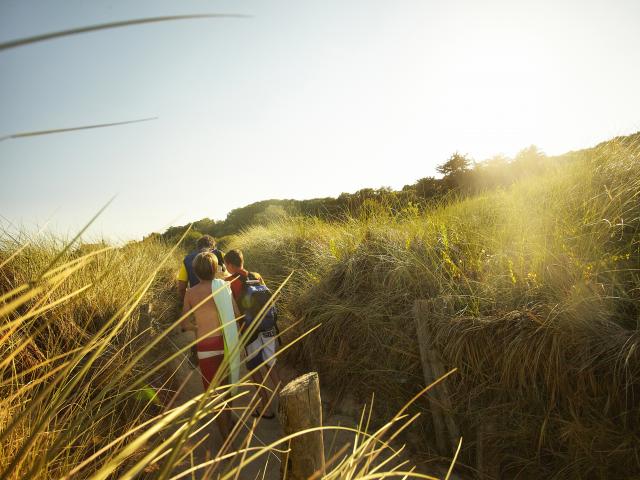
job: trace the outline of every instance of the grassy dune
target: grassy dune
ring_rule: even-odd
[[[61,255],[63,244],[53,239],[12,238],[7,235],[3,237],[1,253],[2,314],[0,354],[2,374],[0,420],[2,448],[0,467],[4,475],[16,478],[58,478],[121,435],[159,413],[154,390],[161,386],[166,372],[160,370],[137,382],[151,367],[149,357],[132,363],[142,345],[146,342],[149,332],[140,327],[138,303],[154,301],[160,309],[173,309],[165,291],[173,265],[162,264],[167,248],[160,245],[135,245],[117,249],[102,245],[72,249]]]
[[[297,218],[247,230],[235,238],[232,245],[243,249],[250,268],[277,282],[293,269],[297,272],[280,302],[288,321],[301,320],[301,329],[323,324],[316,337],[302,342],[290,358],[319,370],[323,383],[338,391],[358,390],[363,400],[374,390],[381,416],[390,413],[415,393],[423,383],[412,315],[414,300],[435,298],[434,305],[451,304],[452,310],[436,309],[427,326],[446,366],[460,368],[449,380],[455,415],[465,438],[464,460],[472,463],[475,430],[487,418],[498,418],[498,430],[491,440],[500,453],[503,474],[528,478],[623,478],[640,476],[640,218],[640,159],[638,146],[613,141],[550,168],[543,174],[522,180],[505,190],[496,190],[465,199],[445,201],[423,215],[409,209],[398,217],[386,216],[384,209],[362,218],[336,223]],[[429,416],[424,415],[420,435],[427,446],[431,443]]]
[[[149,241],[117,248],[100,244],[69,248],[58,240],[1,232],[0,247],[0,478],[18,479],[83,478],[101,479],[112,478],[242,478],[249,463],[263,465],[266,459],[286,449],[290,436],[267,446],[251,443],[255,424],[249,414],[256,408],[257,397],[249,388],[248,374],[232,389],[215,380],[209,390],[189,400],[175,401],[186,379],[178,376],[190,344],[179,349],[168,337],[178,324],[178,302],[174,295],[174,275],[183,252]],[[384,469],[411,468],[393,460],[398,454],[379,446],[410,420],[396,415],[380,430],[367,433],[364,426],[354,432],[355,446],[329,463],[325,478],[362,478],[375,468],[371,461],[385,451],[390,460]],[[208,457],[197,446],[211,443],[211,423],[220,412],[232,408],[230,401],[241,396],[247,397],[240,408],[236,402],[232,411],[238,422],[231,441],[221,449],[209,447]],[[141,304],[153,305],[153,321],[149,318]]]
[[[434,310],[424,322],[446,366],[459,369],[447,379],[455,419],[464,438],[461,464],[473,465],[475,430],[489,419],[495,419],[496,431],[488,440],[498,452],[503,476],[526,478],[626,478],[640,475],[640,163],[635,145],[612,142],[511,186],[465,199],[449,199],[423,215],[410,206],[398,216],[375,204],[363,218],[332,223],[298,218],[248,230],[230,241],[245,251],[249,269],[261,271],[275,286],[295,270],[279,300],[285,327],[302,320],[284,336],[291,343],[320,323],[322,327],[292,346],[287,359],[319,371],[323,389],[354,393],[363,405],[375,391],[374,432],[358,432],[357,447],[332,462],[326,478],[379,478],[370,459],[380,454],[379,440],[392,437],[417,411],[424,413],[413,426],[414,446],[435,455],[428,405],[422,395],[412,407],[405,404],[424,387],[412,313],[415,300],[433,299]],[[172,401],[180,384],[176,369],[189,345],[178,351],[166,338],[176,326],[178,305],[173,293],[173,276],[182,253],[174,247],[148,241],[117,248],[101,245],[67,246],[56,239],[1,233],[0,240],[0,474],[1,478],[184,478],[193,471],[227,479],[240,475],[247,461],[262,462],[268,452],[286,446],[286,441],[266,447],[247,447],[251,431],[236,431],[236,444],[203,460],[191,455],[208,430],[199,428],[228,406],[233,391],[218,386],[181,405]],[[153,304],[153,323],[141,315],[140,304]],[[246,419],[256,400],[252,397],[246,410],[235,412]],[[244,392],[247,378],[236,385]],[[398,416],[407,407],[409,416]]]

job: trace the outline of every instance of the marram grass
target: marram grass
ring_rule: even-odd
[[[296,321],[302,330],[321,324],[314,339],[298,343],[289,358],[315,369],[337,393],[356,390],[362,399],[375,390],[379,419],[393,412],[424,385],[413,317],[414,302],[425,298],[449,308],[437,310],[425,321],[446,367],[460,369],[448,382],[455,416],[466,440],[461,454],[463,462],[473,465],[475,433],[481,424],[498,419],[495,434],[487,440],[497,448],[503,476],[525,478],[640,478],[640,147],[613,141],[503,189],[490,191],[464,199],[450,199],[423,213],[409,211],[393,217],[383,212],[336,223],[298,217],[248,229],[231,242],[244,251],[249,267],[276,282],[294,268],[296,272],[280,302],[288,321]],[[424,449],[434,446],[427,402],[420,404],[423,414],[416,430]]]
[[[0,242],[0,449],[0,477],[9,479],[140,478],[241,478],[248,464],[262,464],[274,454],[286,454],[288,442],[303,431],[268,445],[251,445],[255,427],[249,414],[257,407],[258,395],[250,395],[248,374],[237,385],[225,386],[214,381],[210,389],[181,404],[174,401],[181,387],[176,384],[176,371],[191,345],[173,349],[167,336],[180,323],[173,279],[181,254],[163,245],[146,242],[116,248],[100,243],[71,249],[55,239],[3,232]],[[399,477],[429,478],[398,457],[402,452],[388,443],[417,418],[401,410],[373,432],[362,422],[358,428],[324,426],[324,430],[339,429],[352,431],[354,443],[329,459],[326,472],[318,472],[318,478],[372,478]],[[238,420],[231,439],[204,459],[193,454],[199,446],[210,442],[212,423],[222,412],[231,410]],[[153,304],[156,321],[152,326],[141,317],[140,303]],[[230,402],[249,396],[244,408],[232,407]],[[293,342],[315,333],[313,328],[293,336]]]

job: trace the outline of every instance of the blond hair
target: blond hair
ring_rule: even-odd
[[[214,279],[218,268],[218,261],[216,255],[210,252],[200,252],[194,259],[192,264],[194,272],[201,281],[210,281]]]

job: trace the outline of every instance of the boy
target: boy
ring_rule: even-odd
[[[198,277],[194,273],[192,265],[195,258],[200,252],[210,252],[216,255],[218,267],[222,267],[223,261],[223,252],[217,248],[215,239],[209,235],[204,234],[198,239],[196,245],[196,250],[191,252],[185,256],[179,270],[177,277],[177,289],[180,300],[183,299],[188,285],[189,287],[193,287],[199,283]]]
[[[271,367],[268,376],[275,389],[281,381],[275,369],[276,360],[275,355],[277,330],[274,328],[268,331],[260,332],[255,340],[246,346],[247,362],[247,370],[253,370],[266,361],[265,365],[254,373],[253,380],[257,384],[263,384],[268,367]],[[228,252],[224,257],[225,266],[229,275],[225,280],[229,281],[236,305],[241,305],[244,283],[248,280],[256,280],[264,285],[264,281],[258,273],[247,271],[244,267],[244,261],[242,251],[235,249]],[[269,400],[269,395],[266,389],[261,388],[260,393],[265,407]],[[270,419],[275,417],[274,413],[267,414],[265,410],[262,414],[262,418]],[[254,416],[260,415],[257,411]]]
[[[192,287],[196,286],[200,282],[193,269],[193,262],[196,256],[202,252],[210,252],[215,254],[219,267],[222,267],[223,261],[223,252],[217,249],[216,242],[212,236],[205,234],[200,237],[196,243],[196,250],[191,252],[183,258],[177,277],[177,291],[180,300],[183,302],[187,286]],[[196,354],[196,346],[191,348],[191,356],[190,363],[193,365],[198,365]]]
[[[225,352],[224,341],[219,310],[216,302],[223,302],[221,296],[227,295],[233,306],[234,313],[239,316],[237,307],[228,289],[223,290],[216,294],[216,301],[212,296],[212,284],[218,269],[217,256],[211,252],[202,252],[194,257],[192,264],[193,270],[199,281],[196,285],[186,290],[183,307],[183,316],[197,306],[193,312],[182,320],[182,329],[195,331],[198,339],[197,350],[198,363],[202,374],[203,385],[206,390],[215,377],[223,361]],[[225,438],[231,433],[232,424],[229,412],[225,411],[219,416],[218,425],[221,435]],[[220,383],[224,383],[225,379],[219,379]],[[195,317],[195,324],[190,320]]]

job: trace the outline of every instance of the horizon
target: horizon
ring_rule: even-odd
[[[50,218],[51,231],[73,236],[114,194],[118,197],[86,236],[124,242],[206,217],[221,221],[229,211],[262,200],[332,197],[366,188],[390,187],[396,190],[430,175],[456,150],[480,162],[500,153],[511,157],[532,143],[550,156],[590,147],[608,139],[640,131],[640,98],[633,93],[640,80],[639,29],[640,5],[628,0],[579,2],[527,2],[518,6],[499,0],[478,5],[470,0],[451,2],[330,2],[322,4],[231,2],[141,2],[134,5],[88,5],[78,1],[59,7],[43,2],[8,2],[0,6],[0,42],[69,28],[126,19],[189,13],[238,13],[251,18],[187,20],[83,34],[0,52],[0,102],[5,107],[0,122],[0,135],[159,116],[157,120],[137,124],[0,142],[5,184],[1,194],[0,224],[14,224],[33,230]]]

